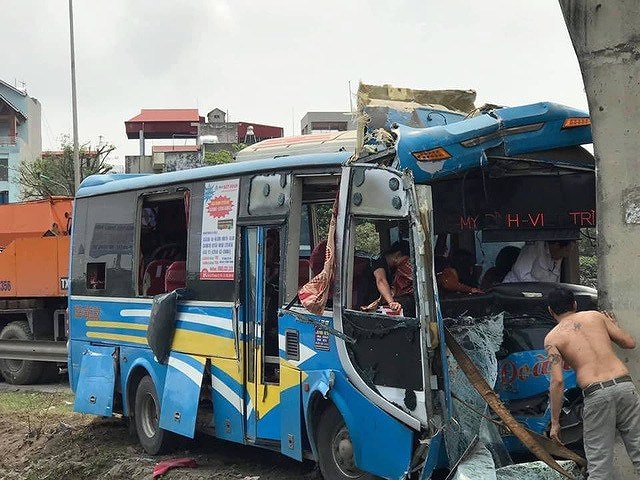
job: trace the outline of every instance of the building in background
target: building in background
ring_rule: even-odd
[[[139,140],[140,146],[140,155],[145,156],[145,141],[157,139],[169,139],[173,141],[183,141],[186,139],[197,139],[198,135],[198,126],[204,122],[204,118],[200,117],[197,109],[141,109],[140,113],[129,120],[125,121],[125,129],[128,139],[135,139]]]
[[[182,169],[175,166],[188,165],[187,169],[202,166],[202,160],[197,143],[199,126],[205,120],[199,114],[197,109],[141,109],[140,113],[129,120],[125,121],[125,129],[128,139],[135,139],[139,141],[139,155],[131,156],[125,156],[125,173],[157,173]],[[172,145],[153,145],[151,155],[146,155],[146,141],[155,139],[170,140]],[[181,161],[185,156],[190,159],[186,162]]]
[[[306,135],[316,133],[340,132],[357,129],[354,115],[350,112],[307,112],[301,121],[301,134]]]
[[[202,147],[203,152],[213,152],[224,150],[235,153],[237,144],[243,144],[250,145],[268,139],[283,137],[284,131],[282,127],[242,121],[236,122],[228,122],[226,113],[219,108],[215,108],[206,115],[207,122],[200,124],[199,143]]]
[[[152,148],[152,155],[125,156],[125,173],[158,173],[195,168],[202,166],[200,147],[197,145],[154,145]]]
[[[142,109],[138,115],[125,122],[125,128],[128,139],[137,139],[140,144],[140,155],[125,156],[125,173],[158,173],[199,167],[203,165],[206,152],[213,153],[223,150],[235,154],[238,144],[251,144],[267,139],[282,137],[284,133],[283,128],[279,127],[249,122],[227,122],[227,113],[216,107],[204,117],[200,116],[197,109]],[[151,155],[146,154],[146,141],[158,139],[171,140],[171,144],[153,145]]]
[[[32,161],[40,156],[42,150],[41,127],[41,106],[38,100],[29,96],[25,91],[16,88],[0,80],[0,203],[16,202],[20,200],[19,168],[22,163]]]

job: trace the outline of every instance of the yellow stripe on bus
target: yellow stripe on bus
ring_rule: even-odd
[[[147,345],[147,339],[144,337],[129,335],[108,333],[106,332],[87,332],[86,337],[104,340],[115,340],[122,341],[139,344]]]
[[[189,358],[190,357],[198,362],[202,365],[206,365],[205,364],[208,358],[195,355],[189,354]]]
[[[141,324],[137,324],[125,322],[103,321],[87,321],[86,324],[87,327],[110,328],[117,328],[135,330],[147,330],[148,325]]]
[[[195,355],[209,357],[236,358],[236,352],[234,339],[214,335],[205,333],[176,328],[173,338],[171,349],[180,352]]]
[[[243,385],[243,378],[242,363],[235,359],[212,358],[211,361],[213,366],[218,368],[224,372],[241,386]]]

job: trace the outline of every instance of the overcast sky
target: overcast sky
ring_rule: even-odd
[[[198,108],[202,116],[216,106],[229,111],[229,120],[281,125],[287,135],[300,132],[300,119],[306,111],[349,110],[348,81],[356,90],[358,82],[426,89],[455,88],[476,89],[479,103],[515,105],[547,100],[587,109],[582,79],[557,0],[471,2],[460,0],[326,0],[322,1],[290,0],[74,0],[74,10],[80,141],[97,143],[99,136],[117,146],[116,155],[138,154],[138,141],[126,139],[123,122],[137,114],[141,108]],[[72,132],[70,81],[68,0],[2,0],[2,13],[0,78],[8,83],[25,82],[28,93],[41,101],[43,149],[56,148],[59,135]],[[156,144],[172,142],[156,140]]]

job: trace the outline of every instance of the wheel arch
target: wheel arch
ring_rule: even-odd
[[[312,392],[309,398],[308,405],[305,414],[305,420],[307,436],[313,454],[314,460],[318,461],[317,442],[317,428],[321,417],[324,411],[332,406],[335,406],[334,402],[329,398],[324,397],[320,391],[317,390]]]
[[[159,399],[161,399],[162,393],[161,387],[163,382],[161,382],[157,373],[145,359],[139,358],[134,363],[128,371],[125,380],[125,386],[122,390],[123,400],[122,398],[124,416],[133,417],[134,412],[133,403],[135,400],[135,391],[141,379],[145,376],[150,376],[156,389]]]
[[[314,457],[317,461],[318,456],[317,447],[317,429],[319,421],[323,413],[329,408],[334,407],[342,417],[350,433],[355,431],[354,419],[347,402],[338,392],[331,390],[328,392],[326,397],[318,388],[310,394],[308,405],[306,411],[306,418],[307,434]]]
[[[359,469],[387,478],[397,479],[404,478],[410,466],[413,453],[414,431],[374,405],[350,384],[341,372],[329,371],[317,371],[309,375],[309,392],[304,397],[305,413],[305,422],[310,445],[315,459],[319,459],[317,446],[319,420],[323,412],[332,405],[343,419],[353,443],[353,453],[355,464]],[[391,446],[387,445],[387,438],[393,438],[395,443]]]
[[[31,334],[33,334],[33,330],[32,317],[28,314],[24,312],[20,313],[10,312],[12,313],[7,313],[1,310],[0,311],[0,331],[9,324],[15,321],[24,321],[28,324]]]

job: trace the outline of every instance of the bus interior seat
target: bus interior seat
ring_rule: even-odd
[[[165,279],[167,268],[175,261],[164,259],[160,259],[158,260],[154,260],[150,262],[145,271],[144,280],[144,296],[151,296],[166,292],[165,291]]]
[[[166,270],[165,279],[165,290],[167,293],[180,288],[184,288],[186,284],[186,261],[175,261],[170,264]]]

